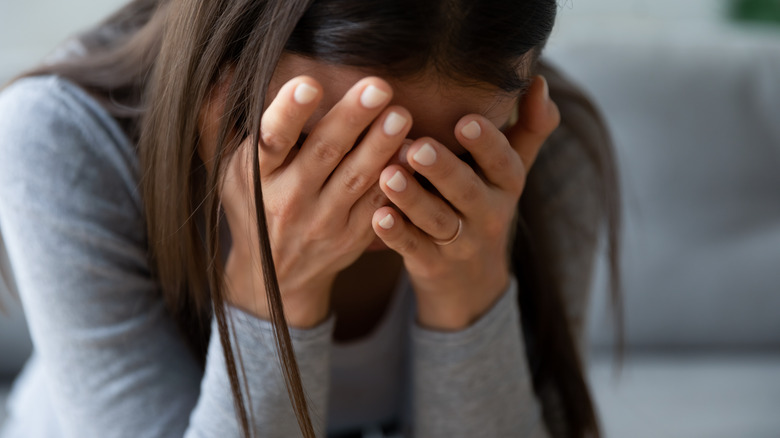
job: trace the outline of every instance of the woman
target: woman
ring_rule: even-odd
[[[258,1],[135,0],[53,61],[10,85],[0,99],[0,146],[3,154],[0,223],[36,349],[15,388],[4,436],[356,436],[375,429],[418,436],[580,436],[599,432],[572,333],[579,333],[598,226],[604,216],[615,233],[614,175],[604,133],[587,101],[552,71],[545,70],[553,86],[533,74],[554,20],[556,1]]]

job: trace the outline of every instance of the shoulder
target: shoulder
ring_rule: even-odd
[[[18,79],[0,93],[0,161],[0,182],[6,192],[12,187],[16,195],[25,192],[69,193],[72,200],[74,195],[85,197],[117,196],[131,207],[140,211],[140,197],[136,189],[138,178],[138,160],[135,150],[117,123],[94,99],[73,83],[55,76],[43,76]]]
[[[116,122],[98,102],[73,83],[54,75],[18,79],[0,93],[0,210],[3,215],[20,214],[29,217],[68,219],[86,230],[102,228],[140,242],[144,239],[144,213],[139,184],[139,162],[135,149]]]
[[[32,137],[39,133],[49,133],[54,129],[89,139],[102,133],[110,136],[117,143],[127,141],[115,121],[100,105],[83,90],[68,80],[55,76],[39,76],[18,79],[0,92],[0,126],[4,133],[21,134],[26,133],[25,137]]]

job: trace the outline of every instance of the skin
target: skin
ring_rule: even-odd
[[[376,320],[387,301],[401,264],[406,268],[415,291],[420,325],[439,330],[460,330],[471,324],[491,307],[508,285],[510,273],[506,252],[515,207],[524,187],[526,174],[544,141],[559,123],[558,109],[548,96],[546,81],[537,76],[523,98],[489,87],[465,87],[428,73],[407,81],[383,79],[356,68],[330,65],[298,56],[284,56],[269,87],[269,101],[261,122],[262,145],[251,145],[248,138],[227,165],[220,197],[234,241],[225,269],[229,303],[259,317],[270,319],[260,267],[251,189],[250,147],[257,147],[269,233],[287,320],[292,327],[309,328],[321,323],[332,310],[339,315],[358,315],[361,307],[374,309],[369,320]],[[207,166],[214,151],[224,88],[217,83],[201,113],[199,154]],[[361,94],[371,87],[385,95],[371,108],[361,103]],[[305,104],[295,100],[295,90],[304,83],[314,97]],[[412,177],[417,172],[431,182],[439,194],[427,191]],[[450,245],[436,245],[433,240],[447,240],[456,234],[459,219],[463,222],[460,236]],[[477,162],[474,169],[456,157],[467,150]],[[520,121],[503,131],[516,105],[520,111]],[[387,119],[396,119],[396,131],[388,134],[384,128]],[[295,146],[302,132],[308,134],[300,148]],[[366,130],[366,136],[355,146],[356,139]],[[378,291],[367,297],[366,291]]]

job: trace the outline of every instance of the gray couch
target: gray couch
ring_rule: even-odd
[[[739,28],[717,23],[680,22],[651,27],[639,20],[597,28],[574,29],[552,41],[547,54],[576,80],[585,86],[605,113],[617,147],[623,193],[625,229],[623,248],[627,353],[622,371],[616,374],[611,362],[612,331],[604,288],[603,262],[595,283],[595,297],[590,320],[591,362],[590,376],[609,437],[780,437],[780,408],[780,29]]]

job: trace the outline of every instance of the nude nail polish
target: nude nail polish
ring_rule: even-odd
[[[409,149],[413,143],[413,139],[406,138],[403,142],[401,148],[398,153],[398,159],[401,164],[408,165],[407,154]]]
[[[383,130],[388,136],[392,136],[398,134],[403,129],[407,122],[407,118],[395,112],[391,112],[386,118],[383,125]]]
[[[388,214],[382,219],[378,222],[378,225],[382,228],[387,230],[388,229],[392,228],[394,224],[394,219],[392,215]]]
[[[413,155],[413,159],[418,163],[422,165],[428,166],[433,164],[436,160],[436,152],[430,144],[426,143]]]
[[[461,128],[461,134],[468,139],[473,140],[477,139],[481,134],[481,128],[478,122],[474,121],[470,122]]]
[[[364,90],[361,95],[360,100],[361,104],[366,108],[370,109],[375,108],[381,105],[388,98],[389,94],[381,90],[373,85],[368,85]]]
[[[407,186],[407,182],[405,178],[400,171],[396,171],[396,173],[385,183],[389,188],[396,192],[400,192],[404,190]]]
[[[313,101],[316,96],[317,96],[318,92],[317,88],[305,83],[302,83],[295,87],[294,95],[294,99],[297,103],[302,104],[307,104]]]
[[[539,77],[541,78],[543,85],[543,95],[545,100],[549,100],[550,99],[549,94],[549,86],[547,81],[545,77],[541,75]]]

